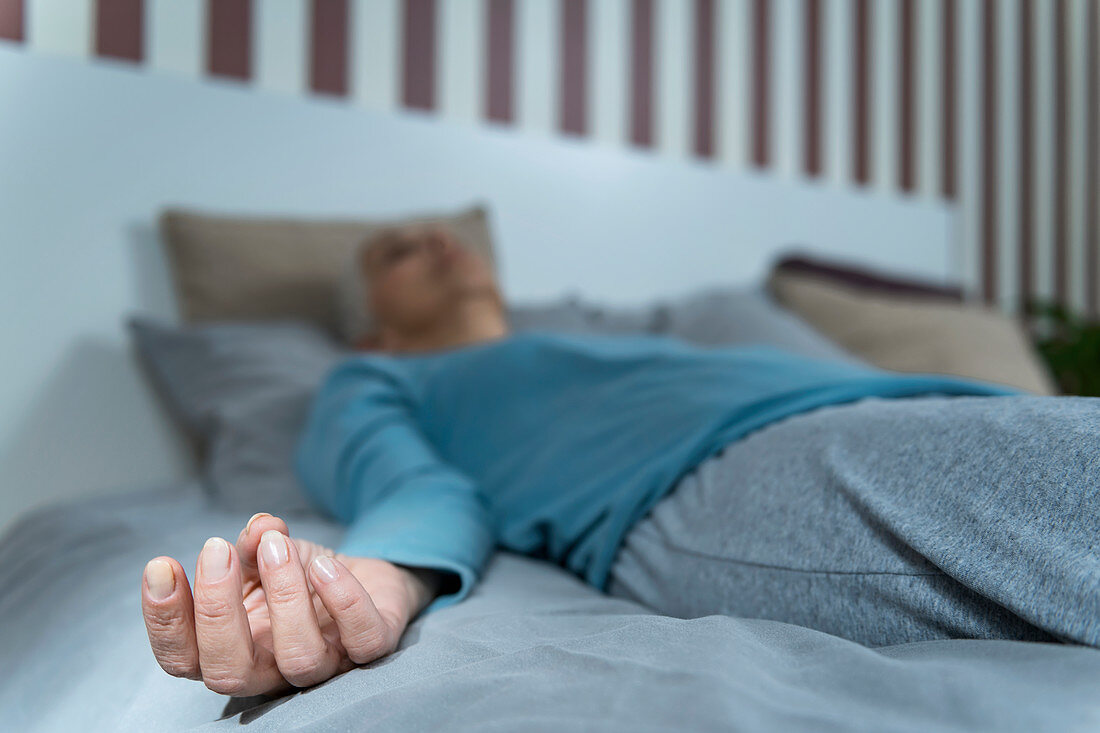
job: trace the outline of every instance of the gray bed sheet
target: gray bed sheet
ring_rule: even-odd
[[[169,677],[157,665],[149,649],[140,609],[140,578],[145,561],[158,554],[174,555],[192,573],[202,541],[215,534],[234,540],[248,516],[218,509],[193,481],[103,498],[71,502],[28,514],[0,539],[0,728],[7,730],[247,730],[496,731],[575,731],[737,730],[744,731],[1100,731],[1100,650],[1036,643],[958,640],[869,649],[829,635],[782,623],[718,616],[684,619],[661,616],[631,602],[602,595],[559,566],[505,551],[495,554],[481,583],[465,602],[420,618],[409,627],[396,653],[308,689],[276,698],[233,699],[208,691],[201,683]],[[315,515],[287,516],[292,533],[333,545],[343,528]]]

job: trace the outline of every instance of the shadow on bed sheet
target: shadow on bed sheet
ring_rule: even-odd
[[[219,720],[240,716],[239,721],[241,725],[247,725],[257,720],[262,716],[279,705],[286,703],[291,699],[293,695],[286,695],[278,697],[263,695],[249,697],[231,698],[225,707]],[[304,694],[309,691],[305,691],[297,694]]]

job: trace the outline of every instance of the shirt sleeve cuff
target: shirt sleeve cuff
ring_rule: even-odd
[[[351,525],[337,551],[350,556],[375,558],[412,567],[430,568],[455,574],[459,580],[459,587],[457,591],[435,597],[410,623],[417,618],[458,603],[468,597],[480,578],[483,570],[494,550],[494,545],[490,536],[486,534],[483,538],[466,547],[466,558],[461,559],[424,548],[419,548],[408,542],[397,543],[379,539],[373,541],[357,534],[355,525]]]

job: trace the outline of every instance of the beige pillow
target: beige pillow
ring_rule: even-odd
[[[249,217],[214,215],[175,208],[164,209],[159,220],[183,320],[190,322],[237,320],[267,320],[297,318],[315,323],[339,338],[341,333],[338,287],[342,268],[346,267],[352,252],[369,234],[384,227],[436,222],[448,228],[466,244],[493,261],[493,248],[486,207],[479,206],[454,214],[429,214],[397,220],[300,219],[281,217]]]
[[[1033,349],[1019,324],[998,311],[983,306],[958,302],[950,298],[907,294],[885,294],[830,281],[813,276],[779,272],[772,274],[768,285],[778,301],[849,351],[882,368],[899,371],[949,374],[1012,386],[1040,395],[1054,395],[1058,392],[1052,377]]]

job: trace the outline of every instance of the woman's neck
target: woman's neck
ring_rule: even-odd
[[[431,328],[409,333],[387,331],[382,335],[381,346],[384,351],[399,353],[417,353],[448,350],[505,337],[510,331],[500,300],[496,298],[468,298],[457,303],[454,309]]]

